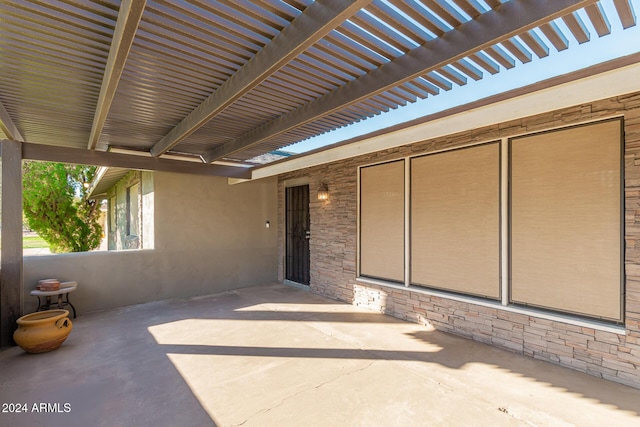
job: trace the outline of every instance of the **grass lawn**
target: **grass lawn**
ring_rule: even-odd
[[[42,248],[48,248],[49,246],[41,237],[37,236],[24,236],[23,239],[23,249]]]

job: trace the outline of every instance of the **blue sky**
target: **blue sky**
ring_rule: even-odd
[[[640,51],[640,24],[623,30],[613,6],[613,0],[603,0],[601,3],[610,21],[611,33],[600,38],[592,27],[585,13],[579,12],[591,35],[591,40],[581,45],[577,43],[561,20],[556,20],[557,25],[565,32],[569,41],[569,49],[559,52],[551,46],[549,56],[539,59],[534,54],[531,62],[523,64],[516,60],[516,67],[510,70],[501,69],[495,76],[485,72],[482,80],[476,81],[469,79],[465,86],[454,86],[452,90],[430,97],[352,125],[306,140],[282,149],[289,152],[300,153],[365,134],[479,99],[583,68]],[[640,0],[632,0],[631,3],[636,13],[640,10]],[[547,40],[540,32],[541,39]]]

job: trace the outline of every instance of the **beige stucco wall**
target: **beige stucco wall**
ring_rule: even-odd
[[[277,199],[276,180],[270,179],[229,186],[226,178],[157,172],[153,176],[154,184],[153,201],[155,217],[154,249],[99,252],[30,257],[24,258],[25,312],[35,311],[37,300],[28,295],[39,279],[53,277],[63,280],[76,280],[79,284],[78,290],[69,296],[80,314],[110,308],[170,298],[203,295],[241,287],[252,286],[277,280],[277,229],[265,227],[265,220],[275,224]]]

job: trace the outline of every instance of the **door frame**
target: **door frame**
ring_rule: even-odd
[[[297,282],[287,279],[287,238],[288,234],[287,225],[287,188],[302,186],[309,186],[309,207],[308,212],[310,216],[311,200],[311,180],[307,177],[300,177],[298,178],[290,179],[283,182],[281,187],[282,193],[281,223],[282,229],[280,250],[281,252],[281,275],[281,279],[283,283],[301,286],[307,288],[311,285]],[[311,256],[311,249],[309,245],[309,260]]]

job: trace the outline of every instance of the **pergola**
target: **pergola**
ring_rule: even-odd
[[[2,230],[2,345],[7,345],[14,318],[19,317],[22,275],[20,170],[22,159],[70,162],[114,167],[194,173],[251,179],[255,157],[465,84],[469,79],[480,80],[485,73],[496,74],[569,47],[610,33],[612,20],[619,20],[624,29],[637,24],[630,0],[613,0],[616,14],[608,14],[597,0],[352,0],[169,1],[103,0],[15,1],[1,0],[2,32],[0,39],[0,135],[3,161]]]

